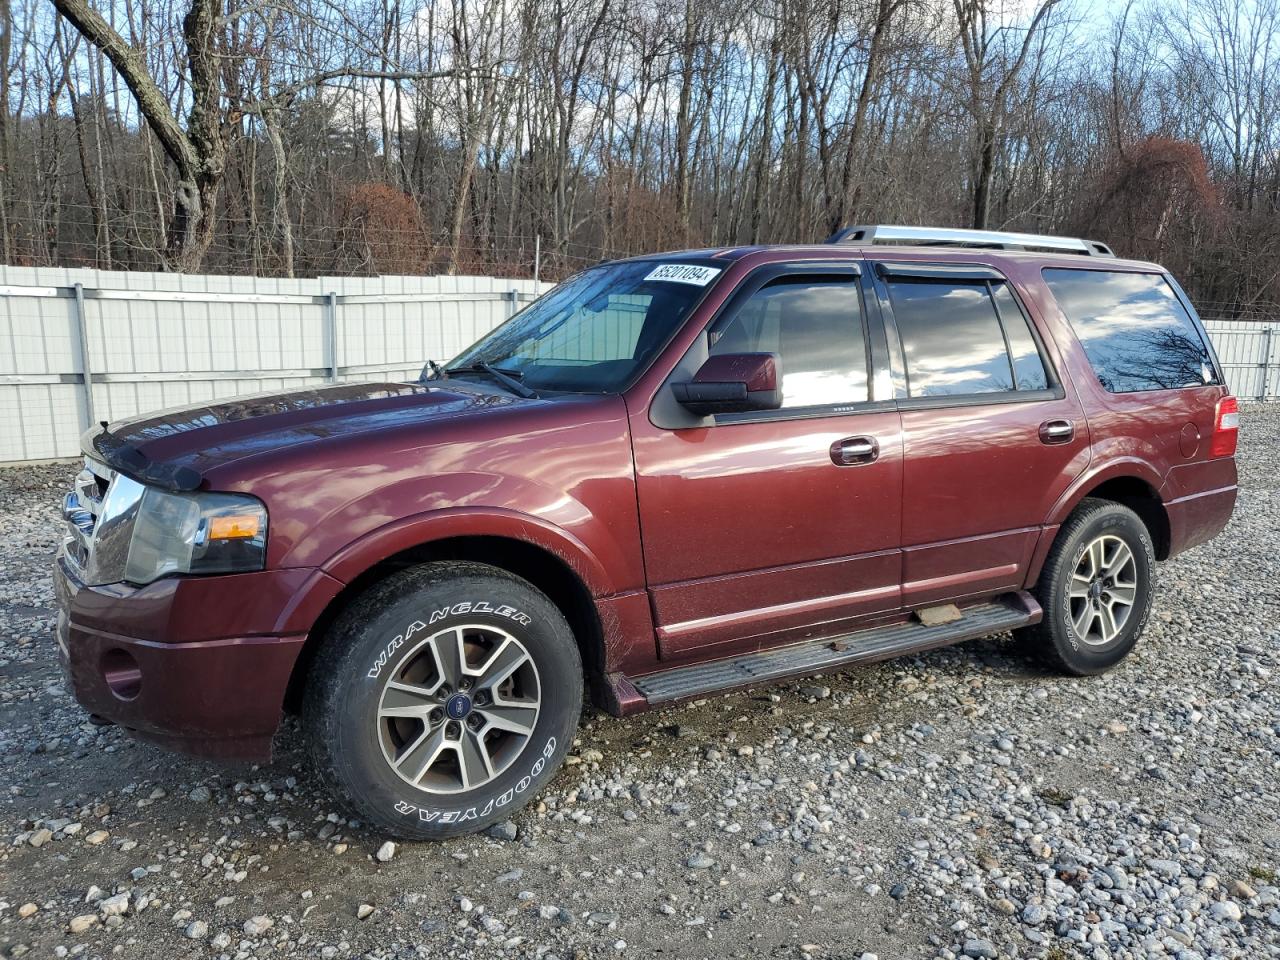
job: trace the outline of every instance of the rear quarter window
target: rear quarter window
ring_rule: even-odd
[[[1194,322],[1165,278],[1158,274],[1072,269],[1044,269],[1045,282],[1077,335],[1101,385],[1109,392],[1120,393],[1174,389],[1220,383],[1211,355]]]

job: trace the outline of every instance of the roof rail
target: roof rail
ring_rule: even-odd
[[[998,231],[912,226],[877,225],[862,225],[843,228],[827,239],[825,243],[845,243],[870,245],[878,243],[895,243],[928,245],[961,246],[1017,250],[1047,250],[1079,254],[1089,256],[1114,257],[1112,250],[1102,242],[1077,238]]]

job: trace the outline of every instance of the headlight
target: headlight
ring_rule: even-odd
[[[221,493],[179,494],[147,486],[138,508],[129,545],[124,579],[135,584],[145,584],[171,573],[205,574],[256,571],[264,568],[267,522],[266,507],[255,498],[245,495]]]

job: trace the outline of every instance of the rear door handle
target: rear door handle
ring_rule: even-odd
[[[878,458],[879,450],[878,443],[875,438],[866,436],[859,436],[842,439],[833,443],[830,449],[830,455],[833,462],[838,466],[864,464],[873,462]]]
[[[1061,419],[1043,421],[1039,428],[1039,438],[1042,443],[1049,445],[1068,443],[1074,438],[1074,425],[1071,420]]]

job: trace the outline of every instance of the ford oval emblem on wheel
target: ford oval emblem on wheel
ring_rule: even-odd
[[[470,714],[472,707],[472,702],[470,697],[462,693],[457,693],[448,698],[445,704],[445,711],[448,717],[453,720],[463,720]]]

